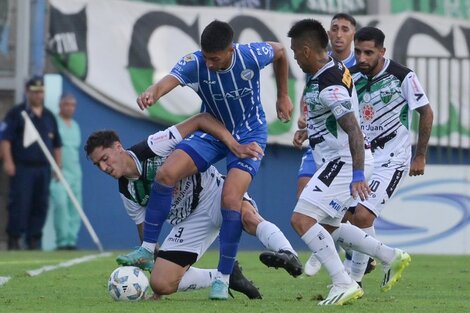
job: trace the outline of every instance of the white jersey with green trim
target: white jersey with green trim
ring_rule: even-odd
[[[398,63],[386,58],[383,68],[375,77],[369,77],[361,73],[356,65],[351,70],[358,94],[361,128],[371,146],[374,156],[375,163],[384,166],[409,162],[411,158],[411,135],[410,131],[412,111],[430,103],[417,77],[414,72]]]
[[[326,64],[314,75],[309,77],[303,93],[303,98],[307,106],[307,126],[310,146],[315,151],[314,155],[316,163],[320,164],[330,160],[345,156],[351,157],[349,146],[348,134],[339,126],[337,120],[346,114],[352,112],[358,119],[358,103],[355,88],[348,68],[338,61],[330,57],[330,61]],[[316,159],[321,156],[321,160]]]
[[[119,191],[127,212],[131,219],[137,224],[143,223],[145,218],[145,212],[153,182],[158,169],[175,148],[175,147],[182,139],[180,134],[175,126],[173,126],[149,136],[147,140],[133,146],[127,150],[129,154],[134,160],[140,174],[139,178],[135,179],[130,179],[122,176],[119,180]],[[171,224],[176,225],[185,219],[195,210],[203,204],[207,204],[220,200],[216,200],[217,195],[223,184],[223,180],[222,175],[212,166],[204,172],[196,174],[183,179],[176,184],[173,195],[171,210],[166,220]]]

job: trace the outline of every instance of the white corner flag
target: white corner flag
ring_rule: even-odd
[[[32,122],[25,111],[22,111],[21,113],[25,122],[24,132],[23,139],[23,146],[26,148],[38,140],[40,136],[33,124]]]
[[[64,187],[69,197],[79,214],[84,224],[97,247],[100,252],[103,252],[103,248],[101,243],[77,199],[73,193],[68,183],[64,177],[60,169],[51,154],[28,115],[24,110],[21,113],[25,123],[23,142],[24,147],[27,147],[37,141],[40,147],[58,178]]]

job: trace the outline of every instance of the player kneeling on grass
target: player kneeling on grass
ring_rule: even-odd
[[[145,270],[152,270],[150,284],[156,294],[165,295],[180,291],[210,287],[215,277],[216,269],[199,269],[191,266],[201,257],[218,235],[222,220],[220,207],[223,182],[223,177],[214,167],[210,167],[207,171],[193,175],[180,181],[176,187],[172,202],[172,208],[166,220],[174,226],[161,246],[154,264],[152,250],[141,247],[141,257],[136,260],[129,260],[124,256],[119,256],[117,260],[119,264],[137,266]],[[129,215],[137,225],[141,240],[145,230],[143,226],[150,189],[158,169],[179,142],[199,128],[216,136],[240,155],[247,157],[257,157],[257,146],[238,144],[224,127],[207,113],[202,113],[177,125],[156,133],[127,150],[123,147],[117,134],[113,131],[99,131],[90,135],[84,148],[89,159],[103,171],[119,180],[119,192]],[[243,202],[242,217],[245,230],[249,233],[257,236],[267,249],[274,251],[269,254],[269,262],[264,262],[269,266],[284,267],[293,277],[302,274],[302,267],[293,248],[277,226],[263,219],[258,213],[254,201],[246,196]],[[231,289],[242,292],[250,298],[262,298],[256,287],[244,277],[236,266],[227,283]]]

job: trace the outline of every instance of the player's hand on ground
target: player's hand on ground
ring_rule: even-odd
[[[282,122],[286,122],[290,121],[293,109],[293,106],[290,98],[286,95],[287,96],[278,97],[276,104],[277,114],[278,119],[282,121]]]
[[[239,144],[232,149],[232,152],[239,158],[250,158],[258,160],[261,160],[264,155],[264,151],[256,142],[252,142],[248,144]]]
[[[139,96],[136,101],[138,105],[141,110],[144,110],[149,107],[153,105],[153,103],[155,103],[157,99],[155,99],[154,95],[151,89],[152,88],[149,88],[140,95]]]
[[[410,169],[409,176],[416,176],[423,175],[426,163],[426,158],[423,156],[417,156],[412,160]]]
[[[294,147],[301,149],[304,141],[306,140],[308,136],[307,131],[306,129],[300,129],[302,130],[297,130],[295,134],[294,133],[293,143]]]
[[[352,182],[350,186],[351,195],[355,200],[358,197],[363,201],[368,199],[370,193],[370,189],[366,181],[358,181],[356,182]]]

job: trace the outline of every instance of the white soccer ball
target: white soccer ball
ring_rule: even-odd
[[[136,267],[130,266],[122,266],[114,270],[111,274],[108,281],[108,291],[112,298],[119,301],[137,301],[143,299],[146,293],[149,288],[149,281],[147,277],[144,272],[140,269]]]

